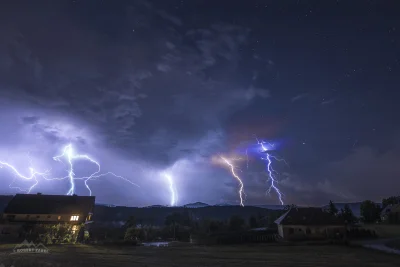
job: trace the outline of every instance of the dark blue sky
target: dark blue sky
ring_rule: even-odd
[[[230,158],[243,158],[235,162],[245,185],[246,204],[279,203],[275,194],[266,195],[269,184],[264,161],[250,156],[249,168],[241,150],[256,143],[255,136],[278,144],[277,154],[288,162],[289,166],[274,162],[285,203],[320,205],[330,200],[341,201],[377,200],[398,193],[400,170],[397,165],[400,155],[398,89],[400,82],[400,26],[396,1],[208,1],[204,0],[160,1],[26,1],[0,4],[0,76],[1,124],[0,161],[3,162],[0,177],[6,186],[1,188],[1,193],[15,193],[15,187],[30,187],[36,178],[40,182],[31,192],[67,193],[69,182],[46,181],[41,175],[25,181],[20,177],[14,181],[15,172],[4,164],[10,163],[29,179],[29,164],[38,171],[51,168],[50,178],[66,176],[65,166],[55,164],[51,159],[68,143],[101,163],[102,172],[111,171],[140,185],[140,189],[110,174],[89,182],[98,201],[132,206],[170,203],[172,191],[177,195],[177,205],[199,201],[210,203],[238,203],[238,185],[225,166],[215,161],[215,156],[222,154]],[[91,170],[90,161],[77,164],[76,178],[89,175]],[[89,194],[81,180],[76,180],[76,194]],[[163,173],[173,176],[173,191]],[[34,155],[31,165],[27,154]]]

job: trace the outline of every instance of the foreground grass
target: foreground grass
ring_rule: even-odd
[[[284,267],[313,267],[317,266],[336,267],[362,267],[399,266],[400,257],[360,248],[329,246],[236,246],[214,247],[166,247],[162,248],[150,247],[143,247],[115,248],[96,246],[75,245],[77,246],[56,246],[50,248],[51,253],[47,255],[20,255],[10,254],[0,256],[0,264],[3,263],[7,267],[13,265],[17,267],[57,266],[61,267],[66,266],[76,267],[83,266],[113,266],[117,267],[128,266],[155,266],[159,267],[186,266],[194,267],[207,266],[242,266],[249,267],[253,266]]]
[[[385,244],[387,246],[394,249],[400,250],[400,239],[398,239],[396,240],[390,241]]]

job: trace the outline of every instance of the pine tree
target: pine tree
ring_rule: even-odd
[[[340,215],[346,222],[351,224],[355,222],[356,219],[353,213],[348,204],[346,204],[343,209],[341,209]]]
[[[338,214],[338,210],[332,201],[329,202],[328,211],[331,215],[336,216]]]
[[[370,200],[366,200],[361,203],[360,210],[361,216],[364,222],[367,223],[374,223],[380,220],[380,208],[377,204]]]

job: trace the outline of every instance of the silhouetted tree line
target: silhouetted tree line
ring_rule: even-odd
[[[148,223],[144,225],[143,220],[139,218],[131,217],[127,220],[124,226],[119,229],[103,229],[96,235],[107,240],[122,240],[127,243],[132,244],[141,241],[173,240],[188,241],[191,234],[210,235],[224,233],[235,233],[254,228],[261,228],[276,229],[275,220],[285,212],[290,209],[296,207],[296,205],[286,205],[282,211],[271,211],[266,217],[260,214],[256,214],[247,218],[235,215],[226,220],[218,220],[197,218],[190,209],[185,209],[181,212],[173,212],[165,217],[164,226],[160,227]],[[332,215],[342,218],[348,225],[352,225],[360,220],[365,223],[373,223],[381,221],[381,213],[383,209],[389,205],[400,204],[400,196],[393,196],[382,200],[382,207],[371,200],[366,200],[361,203],[360,210],[361,219],[356,217],[348,204],[339,210],[331,200],[326,210]],[[351,228],[346,234],[352,238],[373,237],[376,235],[373,231]],[[389,223],[400,223],[397,219],[389,217]],[[148,217],[145,222],[151,221]]]
[[[387,207],[393,205],[400,204],[400,196],[391,196],[382,200],[382,206],[370,200],[366,200],[361,203],[360,208],[361,221],[365,223],[376,223],[381,222],[382,218],[381,215],[387,215],[387,223],[391,223],[395,224],[400,223],[400,216],[399,212],[393,213],[388,211],[388,214],[382,214],[382,211]],[[351,224],[357,222],[358,220],[354,215],[348,204],[345,205],[344,208],[339,211],[336,207],[332,201],[330,201],[328,207],[327,211],[332,215],[342,217],[346,221]]]
[[[342,209],[338,210],[332,201],[330,201],[328,206],[327,211],[329,213],[333,216],[336,216],[343,219],[343,221],[349,224],[353,224],[353,223],[357,222],[357,218],[354,215],[349,205],[348,204],[344,205],[344,206]]]
[[[122,228],[124,232],[123,239],[125,242],[134,243],[140,241],[172,240],[185,241],[189,241],[190,234],[208,234],[229,233],[238,232],[253,228],[268,227],[270,228],[275,227],[274,222],[281,214],[283,212],[271,212],[271,215],[267,216],[258,215],[250,216],[247,221],[240,216],[236,215],[227,220],[222,220],[202,219],[196,218],[189,209],[184,209],[183,212],[174,212],[165,217],[164,227],[156,227],[149,225],[141,225],[139,220],[133,216],[129,218]],[[122,237],[120,233],[119,238]]]
[[[382,218],[381,215],[387,215],[386,223],[400,224],[400,214],[398,211],[397,213],[389,212],[389,210],[387,214],[382,214],[382,211],[387,207],[393,205],[400,204],[400,196],[391,196],[382,200],[382,206],[370,200],[366,200],[361,203],[360,208],[360,218],[355,217],[349,205],[345,203],[344,207],[339,210],[332,201],[330,201],[326,210],[329,213],[333,216],[336,216],[341,218],[349,224],[353,224],[359,221],[359,220],[365,223],[374,223],[381,222]],[[284,210],[288,210],[297,206],[292,204],[293,205],[286,205]]]
[[[381,222],[383,216],[387,216],[385,223],[396,224],[400,223],[400,212],[395,213],[388,210],[387,214],[382,214],[382,212],[388,206],[400,204],[400,196],[391,196],[382,200],[382,205],[379,205],[374,202],[370,200],[363,201],[360,208],[361,218],[363,222],[368,223],[372,223]]]

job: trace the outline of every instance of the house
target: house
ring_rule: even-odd
[[[326,239],[332,237],[343,236],[346,232],[346,225],[340,218],[331,215],[321,208],[298,208],[294,207],[285,213],[275,221],[278,227],[278,233],[280,237],[286,240],[317,240]]]
[[[8,204],[5,209],[2,218],[9,222],[21,222],[44,223],[56,223],[67,222],[71,224],[80,224],[91,220],[92,213],[95,203],[95,196],[80,196],[72,195],[74,196],[56,195],[43,195],[39,193],[37,194],[16,194]]]
[[[400,223],[400,204],[389,204],[391,205],[387,205],[382,211],[381,214],[381,218],[382,222],[393,223]]]
[[[73,234],[78,233],[81,229],[80,225],[90,223],[95,202],[95,196],[79,196],[75,195],[71,196],[59,195],[43,195],[39,193],[37,194],[16,194],[11,200],[6,207],[3,214],[3,222],[2,233],[7,232],[7,229],[15,229],[24,226],[30,226],[48,224],[67,224],[71,225],[71,230]]]
[[[4,210],[8,204],[14,196],[12,195],[0,195],[0,224],[2,223],[3,219],[3,214]]]
[[[4,210],[8,204],[14,196],[12,195],[0,195],[0,215],[2,219],[2,215]]]

